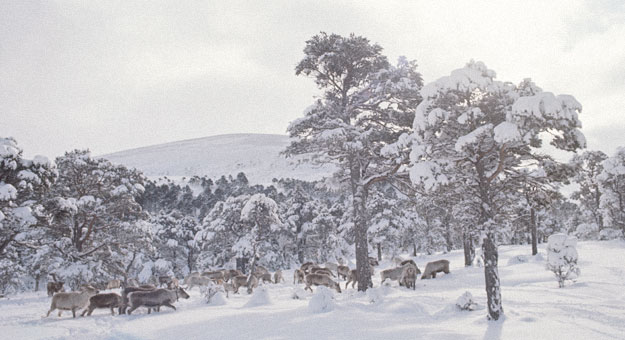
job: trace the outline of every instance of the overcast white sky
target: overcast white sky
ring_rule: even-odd
[[[497,72],[499,80],[518,82],[529,76],[547,92],[573,94],[585,107],[581,116],[590,148],[612,153],[616,146],[625,146],[625,0],[587,1],[333,1],[98,1],[48,1],[2,0],[0,4],[0,136],[14,136],[28,155],[41,154],[53,157],[73,148],[88,148],[98,154],[172,141],[220,134],[246,132],[284,134],[289,122],[300,116],[318,92],[312,80],[294,75],[294,67],[302,57],[305,41],[321,30],[346,35],[353,32],[380,44],[391,61],[402,55],[417,60],[426,83],[447,74],[472,59],[480,60]]]

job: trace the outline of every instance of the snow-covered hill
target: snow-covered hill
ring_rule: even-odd
[[[266,134],[230,134],[168,143],[123,151],[101,156],[115,163],[122,164],[142,170],[147,176],[154,177],[164,176],[173,177],[206,175],[213,179],[224,175],[235,175],[240,172],[244,172],[252,184],[270,184],[273,178],[295,178],[305,180],[317,180],[330,173],[329,168],[320,168],[307,164],[296,165],[297,161],[291,158],[287,159],[279,153],[289,144],[289,136]]]
[[[329,293],[327,308],[321,314],[319,308],[319,287],[314,287],[315,295],[303,292],[304,285],[292,283],[292,270],[284,270],[286,282],[266,285],[265,295],[230,294],[223,305],[206,305],[197,287],[189,291],[192,298],[175,302],[176,310],[162,308],[161,312],[148,315],[143,306],[131,315],[111,316],[108,309],[98,309],[90,316],[73,319],[67,310],[60,319],[55,313],[44,319],[51,302],[44,292],[19,294],[0,299],[0,335],[6,339],[308,339],[434,339],[440,340],[473,339],[495,340],[504,339],[625,339],[625,269],[621,260],[625,257],[625,242],[620,241],[580,242],[578,248],[582,274],[577,282],[559,288],[553,274],[545,269],[545,248],[541,244],[539,256],[529,257],[530,246],[501,246],[499,263],[505,317],[498,322],[487,322],[483,267],[463,267],[462,251],[413,258],[421,269],[430,261],[444,258],[450,261],[451,273],[429,280],[417,280],[416,291],[397,286],[397,282],[380,286],[379,271],[392,265],[386,258],[376,270],[373,288],[365,294],[344,286],[346,281],[340,280],[342,293]],[[455,307],[456,301],[466,290],[472,294],[477,305],[475,312],[461,311]]]

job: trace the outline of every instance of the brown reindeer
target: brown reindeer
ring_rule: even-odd
[[[348,277],[350,272],[350,268],[348,266],[340,265],[337,268],[337,275],[340,280],[341,276],[343,279],[347,280]]]
[[[156,287],[152,286],[153,287],[148,287],[144,288],[140,287],[127,287],[122,290],[122,301],[120,306],[119,307],[119,314],[126,314],[126,308],[127,310],[129,304],[128,295],[131,293],[138,291],[151,291],[156,289]]]
[[[190,296],[180,287],[174,290],[164,289],[158,289],[151,291],[136,291],[128,295],[131,308],[127,311],[129,315],[140,306],[148,307],[148,314],[150,314],[152,308],[156,308],[162,306],[166,306],[176,310],[176,307],[172,304],[180,298],[188,299]]]
[[[113,289],[120,288],[121,286],[121,281],[118,279],[113,279],[115,280],[110,280],[107,284],[106,289]]]
[[[265,283],[270,282],[268,283],[273,283],[271,274],[269,273],[265,273],[260,275],[259,276],[255,275],[261,282]]]
[[[305,274],[309,274],[311,269],[316,266],[313,262],[305,262],[307,263],[302,264],[300,268],[304,273]]]
[[[282,272],[281,270],[277,270],[274,274],[274,283],[277,284],[285,281],[283,277]]]
[[[67,292],[59,292],[55,294],[52,298],[51,307],[47,313],[46,317],[48,317],[50,313],[56,309],[60,310],[59,311],[58,316],[61,317],[63,310],[71,310],[74,318],[76,317],[76,310],[86,307],[89,303],[89,298],[97,294],[98,290],[92,286],[89,285],[81,287],[81,291]]]
[[[305,289],[312,291],[311,285],[319,286],[320,285],[335,289],[339,293],[341,293],[341,289],[338,283],[333,281],[330,276],[323,274],[316,273],[312,273],[305,276],[305,282],[306,286]]]
[[[449,262],[450,261],[442,259],[444,260],[440,260],[427,263],[422,276],[421,275],[421,279],[425,279],[436,278],[436,273],[441,272],[445,272],[443,273],[448,274],[450,273],[449,268]]]
[[[399,280],[401,286],[403,284],[406,288],[410,288],[412,287],[415,291],[416,283],[417,272],[414,266],[410,265],[407,265],[403,267],[402,266],[403,270],[401,276]]]
[[[295,284],[296,282],[299,283],[303,283],[305,278],[305,273],[303,270],[299,269],[295,269],[294,274],[294,279],[293,283]]]
[[[114,312],[114,308],[120,308],[122,304],[122,298],[119,294],[113,293],[108,293],[106,294],[98,294],[93,296],[89,298],[89,304],[87,308],[82,312],[81,316],[84,316],[86,312],[89,317],[96,308],[110,308],[111,315],[115,315]]]
[[[64,287],[63,289],[64,282],[60,281],[58,281],[56,274],[51,274],[49,275],[53,278],[53,282],[48,282],[47,285],[47,293],[49,297],[53,296],[54,294],[55,293],[64,291]]]
[[[232,279],[232,284],[234,289],[234,293],[238,293],[239,288],[243,286],[247,287],[249,291],[252,288],[256,288],[258,285],[258,280],[255,275],[250,275],[250,277],[248,281],[248,276],[242,275],[240,275],[233,278]],[[248,282],[249,281],[249,285]]]
[[[311,269],[311,273],[318,273],[327,275],[332,277],[336,277],[333,272],[329,269],[327,268],[315,267]]]

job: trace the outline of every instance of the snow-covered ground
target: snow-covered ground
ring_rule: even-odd
[[[529,246],[505,246],[500,248],[500,270],[505,318],[497,323],[486,321],[484,282],[482,268],[463,268],[462,252],[456,251],[450,254],[417,257],[416,262],[422,270],[428,261],[444,258],[451,260],[451,273],[432,280],[418,280],[416,290],[400,289],[395,281],[389,286],[380,286],[378,270],[390,266],[386,260],[376,269],[375,288],[360,294],[350,287],[341,294],[335,293],[333,303],[325,312],[319,312],[324,297],[302,292],[303,285],[292,285],[292,271],[285,271],[286,283],[267,285],[266,296],[256,296],[252,304],[247,303],[253,298],[245,293],[230,296],[224,305],[207,306],[196,287],[191,293],[191,299],[178,301],[176,312],[165,307],[161,312],[147,315],[145,309],[138,309],[133,315],[111,316],[108,310],[96,310],[92,316],[73,319],[67,311],[60,319],[55,313],[44,319],[50,300],[44,293],[27,293],[0,299],[0,338],[9,339],[291,339],[564,339],[625,339],[625,241],[604,242],[580,242],[578,247],[582,276],[560,290],[553,274],[544,269],[546,256],[544,246],[540,250],[542,255],[536,257],[526,256],[530,250]],[[472,312],[457,310],[455,301],[466,291],[470,292],[479,306]],[[293,299],[294,294],[300,295],[302,299]]]
[[[229,134],[174,142],[117,152],[101,156],[117,164],[121,164],[141,170],[145,175],[154,178],[161,176],[176,177],[200,175],[215,179],[223,175],[230,175],[235,176],[240,172],[244,172],[252,184],[271,184],[273,178],[295,178],[303,180],[318,180],[330,174],[332,170],[329,166],[319,167],[308,164],[297,164],[298,157],[286,159],[281,153],[290,143],[288,135],[258,134]]]

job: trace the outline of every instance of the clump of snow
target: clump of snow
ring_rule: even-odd
[[[560,287],[563,287],[566,280],[575,280],[580,274],[580,270],[577,265],[578,257],[578,253],[576,249],[577,239],[576,237],[570,237],[564,234],[553,234],[548,239],[548,252],[547,269],[552,271],[556,276]]]
[[[472,294],[468,291],[467,291],[457,299],[456,304],[456,305],[460,310],[471,311],[475,310],[477,308],[477,304],[474,300]]]
[[[247,307],[253,307],[267,305],[271,304],[271,301],[268,293],[268,289],[265,285],[260,285],[254,292],[250,299],[244,306]]]
[[[623,233],[621,230],[610,228],[605,228],[601,230],[599,234],[599,238],[602,240],[607,240],[618,239],[623,237]]]
[[[479,137],[486,134],[490,134],[490,132],[493,128],[492,124],[486,124],[481,126],[480,126],[471,132],[466,135],[459,137],[454,147],[457,152],[462,152],[462,149],[466,146],[476,143]]]
[[[528,257],[525,255],[516,255],[518,256],[514,256],[509,259],[507,264],[510,265],[514,265],[528,262]]]
[[[226,305],[227,301],[224,295],[223,287],[212,282],[210,282],[208,286],[203,293],[205,300],[208,305],[215,306],[219,306]]]
[[[293,291],[291,295],[292,299],[301,300],[299,299],[304,299],[310,295],[310,293],[302,288],[298,286],[293,289]]]
[[[0,201],[4,200],[4,201],[16,199],[17,195],[17,191],[14,186],[10,184],[0,183]]]
[[[316,288],[316,291],[313,295],[308,305],[309,312],[317,313],[323,313],[331,311],[335,308],[334,293],[328,288],[324,286],[320,286]]]
[[[504,121],[498,125],[494,129],[494,138],[496,142],[501,143],[511,142],[516,141],[521,139],[520,133],[516,124]]]
[[[378,304],[382,302],[383,302],[384,298],[385,295],[389,294],[392,288],[388,285],[381,285],[381,286],[373,288],[371,288],[366,291],[366,295],[370,303],[374,304]]]

